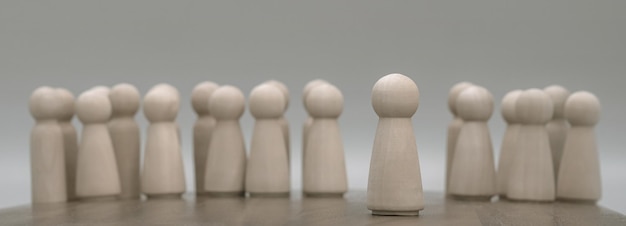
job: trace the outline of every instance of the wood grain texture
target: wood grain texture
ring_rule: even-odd
[[[350,191],[342,198],[302,198],[299,192],[293,192],[291,199],[287,198],[211,198],[205,197],[197,199],[190,193],[182,199],[160,199],[145,201],[136,200],[62,203],[29,205],[0,210],[0,225],[176,225],[377,225],[381,224],[388,225],[626,225],[626,216],[600,206],[562,202],[550,203],[520,203],[504,201],[484,202],[465,202],[445,199],[443,193],[425,192],[425,208],[418,217],[373,216],[366,208],[366,191]]]

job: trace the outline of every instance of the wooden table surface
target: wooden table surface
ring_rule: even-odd
[[[342,198],[304,198],[297,192],[293,192],[290,198],[212,198],[206,197],[196,198],[191,194],[185,195],[183,199],[168,199],[124,201],[100,201],[29,205],[0,210],[0,225],[380,225],[596,225],[626,225],[626,217],[611,210],[591,204],[563,203],[521,203],[504,201],[482,202],[470,202],[445,199],[442,193],[425,192],[425,208],[418,217],[408,217],[372,216],[365,206],[366,195],[365,191],[351,191]]]

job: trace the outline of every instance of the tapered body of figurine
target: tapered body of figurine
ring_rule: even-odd
[[[275,80],[271,80],[264,82],[267,84],[273,85],[274,86],[280,90],[284,97],[283,99],[285,103],[284,104],[284,108],[282,113],[280,117],[279,116],[279,121],[281,128],[282,133],[284,137],[283,139],[285,144],[287,153],[288,159],[290,159],[290,149],[291,151],[290,144],[290,133],[289,124],[284,115],[287,110],[289,106],[289,101],[290,97],[289,95],[289,91],[286,85],[283,83],[279,81]]]
[[[307,112],[307,116],[303,124],[302,131],[302,164],[302,168],[304,168],[305,162],[304,156],[306,156],[306,150],[309,130],[312,125],[313,121],[313,119]],[[318,79],[316,79],[311,81],[306,84],[303,90],[302,97],[302,102],[306,110],[306,99],[311,89],[318,85],[329,83],[324,80]],[[302,179],[304,176],[304,171],[302,171]]]
[[[140,199],[140,142],[140,130],[138,125],[134,118],[140,107],[140,93],[135,87],[129,84],[118,84],[112,88],[108,95],[111,102],[113,114],[108,126],[111,136],[115,153],[121,185],[120,199]]]
[[[121,191],[120,180],[112,142],[107,125],[112,113],[111,103],[106,93],[98,91],[92,89],[85,92],[80,95],[76,102],[76,113],[78,117],[83,124],[83,129],[79,148],[77,164],[76,189],[77,196],[80,198],[94,198],[115,197],[119,195]]]
[[[180,142],[180,136],[177,123],[175,121],[179,109],[180,99],[178,91],[173,87],[167,84],[159,84],[148,91],[143,100],[143,107],[144,113],[150,124],[148,129],[144,157],[144,163],[141,178],[141,191],[150,198],[155,197],[179,197],[186,189],[182,156]]]
[[[565,116],[572,126],[568,131],[561,161],[561,165],[557,185],[557,198],[563,200],[568,200],[594,202],[601,198],[601,181],[600,166],[594,128],[599,121],[601,108],[599,100],[591,93],[584,91],[573,93],[567,100],[565,106]]]
[[[506,198],[507,189],[510,169],[516,150],[517,144],[516,144],[519,133],[520,126],[519,121],[516,116],[516,111],[515,107],[517,99],[522,92],[522,90],[513,90],[505,95],[502,101],[501,108],[502,117],[506,121],[507,125],[501,146],[498,165],[497,176],[497,191],[500,198]]]
[[[454,155],[455,148],[459,133],[463,124],[463,120],[459,117],[456,108],[456,101],[460,93],[467,88],[472,86],[472,84],[468,82],[460,82],[453,86],[449,92],[448,101],[448,105],[449,109],[453,116],[453,120],[449,123],[447,132],[446,155],[446,165],[445,186],[445,190],[446,194],[449,194],[449,181],[452,163]]]
[[[512,200],[527,201],[553,201],[555,198],[555,185],[551,153],[548,134],[545,125],[552,118],[554,106],[550,98],[544,91],[537,89],[531,89],[523,92],[519,95],[515,106],[517,118],[521,124],[516,145],[516,149],[509,173],[509,179],[507,189],[507,198]]]
[[[374,86],[372,92],[372,105],[376,113],[380,117],[377,127],[371,159],[367,193],[367,207],[375,215],[418,215],[420,210],[424,208],[422,183],[418,153],[411,118],[417,110],[419,103],[419,91],[417,85],[409,78],[400,74],[390,74],[379,79]]]
[[[493,96],[489,91],[482,87],[476,86],[472,86],[461,92],[456,102],[456,109],[463,122],[455,148],[451,171],[449,188],[451,195],[457,198],[468,199],[484,199],[488,200],[496,194],[496,179],[493,154],[493,148],[487,123],[493,112]]]
[[[209,100],[212,94],[219,86],[215,83],[206,81],[199,84],[192,90],[192,106],[198,117],[193,128],[194,161],[195,183],[195,192],[198,196],[206,193],[204,186],[204,176],[206,168],[206,161],[212,132],[215,126],[215,118],[210,114],[208,106],[209,104]]]
[[[40,87],[33,92],[29,101],[29,110],[36,122],[31,132],[30,145],[31,179],[31,187],[32,203],[48,203],[63,202],[67,201],[66,176],[64,141],[63,133],[58,121],[61,117],[63,113],[62,101],[58,91],[50,87]]]
[[[238,196],[244,194],[244,185],[247,159],[244,139],[239,120],[245,109],[245,98],[241,90],[233,86],[226,85],[219,88],[212,94],[209,103],[209,110],[216,120],[216,124],[211,137],[207,159],[205,175],[205,189],[210,195],[225,196]]]
[[[303,169],[304,173],[303,182],[303,192],[309,196],[341,196],[348,190],[344,148],[339,126],[337,119],[343,111],[343,96],[339,89],[332,85],[328,84],[321,84],[311,89],[306,98],[305,103],[306,109],[310,116],[314,118],[308,134],[307,151],[303,157],[304,161]]]
[[[78,138],[76,129],[72,123],[72,119],[74,115],[75,108],[74,103],[75,99],[73,95],[68,89],[58,88],[57,90],[60,97],[63,110],[60,118],[58,122],[63,134],[64,143],[65,166],[67,197],[68,200],[73,200],[77,199],[75,190],[76,186],[76,169],[78,150]]]
[[[554,172],[555,174],[555,180],[558,180],[558,170],[560,165],[563,148],[565,140],[569,126],[564,116],[564,111],[565,103],[570,94],[570,92],[564,88],[558,85],[554,85],[545,88],[544,90],[551,98],[554,106],[554,110],[552,119],[547,123],[546,128],[548,132],[552,156]]]
[[[250,149],[250,156],[247,164],[245,178],[245,190],[252,196],[288,196],[290,188],[288,156],[284,142],[284,137],[282,128],[279,120],[285,108],[284,94],[276,87],[270,84],[265,83],[258,86],[252,90],[249,98],[250,112],[256,118]]]

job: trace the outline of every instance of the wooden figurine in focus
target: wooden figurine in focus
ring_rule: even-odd
[[[417,110],[419,103],[419,89],[413,80],[406,76],[399,74],[391,74],[383,77],[376,82],[372,90],[372,105],[379,119],[374,142],[369,173],[367,195],[367,208],[375,215],[419,215],[419,211],[424,210],[423,192],[419,160],[414,132],[411,118]]]

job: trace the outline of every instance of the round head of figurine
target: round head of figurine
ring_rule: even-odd
[[[568,90],[561,86],[557,85],[553,85],[545,88],[544,91],[552,100],[554,106],[554,110],[553,118],[563,118],[564,116],[564,111],[565,103],[570,94]]]
[[[249,98],[249,105],[250,111],[253,116],[258,119],[267,118],[279,118],[282,114],[285,108],[285,104],[284,95],[282,91],[275,86],[268,84],[262,84],[255,87],[251,92]]]
[[[34,119],[39,120],[58,120],[61,116],[63,112],[63,106],[59,102],[60,98],[59,96],[59,92],[51,87],[44,86],[36,89],[32,94],[29,100],[29,109]]]
[[[545,124],[551,119],[553,115],[554,107],[551,98],[543,91],[539,89],[529,89],[521,93],[518,98],[515,107],[516,111],[516,115],[519,122],[523,124],[530,124],[535,125],[540,124]]]
[[[417,110],[419,105],[419,96],[420,96],[418,87],[413,80],[406,76],[401,74],[389,74],[379,79],[375,84],[372,90],[372,95],[371,100],[373,108],[379,117],[394,117],[409,118],[413,116]]]
[[[303,104],[305,101],[307,96],[311,89],[318,85],[323,84],[330,84],[326,81],[321,79],[317,79],[309,81],[305,86],[304,85],[302,96],[303,100],[302,98]]]
[[[57,92],[60,99],[60,103],[62,107],[62,111],[59,119],[63,121],[70,121],[74,116],[75,107],[74,106],[75,98],[73,94],[68,90],[63,88],[56,88]]]
[[[473,84],[468,82],[459,82],[452,87],[449,92],[448,99],[448,106],[451,113],[455,116],[457,116],[456,103],[456,101],[461,92],[467,88],[473,86]]]
[[[276,87],[283,93],[284,97],[285,105],[285,109],[282,111],[286,111],[286,110],[289,105],[289,91],[287,86],[283,83],[279,81],[275,80],[271,80],[264,82],[271,85],[272,85]]]
[[[493,95],[489,91],[483,87],[477,86],[471,86],[462,91],[459,95],[456,102],[456,110],[459,117],[466,121],[487,121],[491,117],[493,113],[494,107]]]
[[[91,91],[100,92],[106,96],[107,95],[108,95],[111,90],[109,87],[100,85],[98,86],[93,87],[89,90]]]
[[[226,85],[218,88],[211,96],[209,100],[209,110],[214,117],[218,120],[235,120],[239,119],[242,115],[245,109],[245,97],[241,90],[236,87],[228,85]]]
[[[102,92],[92,90],[88,90],[80,95],[76,101],[75,106],[76,114],[81,122],[85,124],[98,123],[107,123],[111,116],[112,110],[111,103],[107,95]]]
[[[199,115],[210,115],[208,106],[209,104],[209,100],[213,92],[219,88],[219,85],[213,82],[205,81],[195,86],[192,92],[191,99],[192,106],[195,112]]]
[[[111,102],[113,114],[116,115],[125,115],[132,116],[136,114],[139,109],[140,105],[140,94],[137,88],[130,84],[123,83],[114,86],[109,93],[109,98]]]
[[[144,98],[143,109],[145,115],[147,119],[151,122],[169,122],[174,121],[178,113],[180,101],[179,93],[175,88],[167,84],[160,84],[150,89]]]
[[[589,92],[585,91],[579,91],[571,95],[567,100],[565,104],[565,116],[572,126],[592,126],[596,125],[600,118],[601,105],[597,97],[593,94]]]
[[[341,92],[338,88],[333,85],[329,84],[322,84],[312,88],[307,97],[305,101],[306,111],[314,118],[335,118],[339,117],[343,110],[343,106],[344,102],[343,96]]]
[[[507,93],[502,100],[501,107],[501,112],[504,119],[507,123],[512,124],[519,123],[519,121],[516,116],[516,102],[519,96],[523,91],[521,90],[514,90]]]

